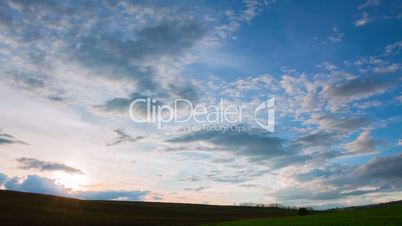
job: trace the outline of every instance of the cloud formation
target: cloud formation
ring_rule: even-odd
[[[54,180],[49,179],[45,178],[35,175],[28,175],[25,179],[21,180],[17,177],[13,177],[5,181],[4,185],[5,189],[10,190],[28,192],[47,194],[58,195],[66,195],[68,191],[63,185],[57,184],[56,184]]]
[[[83,174],[83,172],[79,169],[69,166],[66,165],[62,163],[54,162],[48,162],[39,160],[34,158],[29,158],[24,157],[16,159],[18,160],[16,161],[21,164],[20,168],[25,169],[33,169],[41,171],[61,171],[70,174]]]
[[[361,10],[371,7],[377,6],[380,5],[380,1],[378,0],[366,0],[365,2],[358,6],[358,9]]]
[[[354,174],[361,177],[380,179],[396,179],[400,181],[402,180],[402,154],[396,154],[396,155],[384,157],[376,157],[370,160],[368,163],[358,167],[355,169]]]
[[[9,134],[5,133],[3,133],[0,129],[0,145],[13,144],[18,144],[29,145],[25,142],[20,140],[18,140],[13,136]]]
[[[316,114],[318,115],[312,115],[310,119],[306,121],[306,124],[309,124],[318,125],[319,128],[325,131],[333,132],[338,133],[343,133],[353,131],[364,126],[368,125],[369,121],[367,119],[360,117],[356,116],[352,117],[346,117],[341,115],[333,114],[328,114],[320,115]]]
[[[367,12],[363,12],[361,16],[361,18],[359,18],[359,19],[355,21],[355,26],[359,27],[362,26],[366,25],[367,24],[373,20],[371,17],[370,18]]]
[[[284,155],[288,152],[283,147],[284,140],[276,137],[258,135],[258,134],[245,133],[229,132],[224,133],[217,131],[205,132],[204,131],[191,133],[180,137],[178,137],[168,140],[168,142],[173,143],[189,143],[193,142],[202,141],[225,148],[233,152],[243,155],[265,158],[276,156]]]
[[[137,89],[143,91],[149,91],[157,88],[156,71],[154,65],[148,63],[164,57],[171,57],[182,54],[184,50],[187,50],[203,37],[204,29],[200,24],[194,22],[174,21],[167,22],[150,27],[145,27],[136,32],[136,39],[124,40],[109,33],[99,34],[94,37],[89,36],[80,41],[80,45],[73,54],[78,57],[80,62],[84,63],[88,67],[97,71],[96,75],[105,76],[109,79],[127,80],[136,82]]]
[[[396,55],[400,53],[402,49],[402,41],[397,41],[399,42],[396,42],[392,44],[386,46],[384,52],[385,55],[388,56]]]
[[[145,136],[139,136],[133,137],[124,132],[124,130],[122,129],[117,129],[113,131],[117,134],[117,137],[111,142],[106,142],[106,146],[112,146],[124,143],[132,143],[136,142],[145,138]]]
[[[402,162],[401,161],[402,155],[397,153],[396,155],[384,157],[375,157],[365,164],[354,166],[332,166],[324,170],[318,169],[313,169],[307,173],[297,173],[293,176],[297,176],[297,185],[274,192],[274,196],[283,201],[296,200],[341,200],[348,197],[356,197],[367,194],[385,194],[380,192],[400,191],[401,187],[402,176],[401,173]],[[319,186],[319,191],[315,188]]]
[[[344,145],[347,151],[347,154],[365,154],[376,153],[376,151],[374,148],[374,142],[371,136],[370,137],[370,132],[369,130],[365,130],[353,141]]]
[[[330,42],[335,43],[339,43],[343,41],[344,37],[344,33],[341,33],[338,28],[337,26],[334,26],[332,30],[333,30],[333,35],[328,37],[328,40],[329,38]]]
[[[63,185],[58,183],[54,180],[43,177],[36,175],[29,175],[25,178],[21,178],[15,177],[10,178],[6,177],[6,179],[0,182],[0,187],[3,183],[3,185],[6,190],[10,190],[54,195],[84,199],[91,200],[122,200],[137,201],[144,200],[145,196],[149,194],[149,191],[125,190],[112,190],[90,191],[71,190]],[[0,178],[2,178],[6,175],[0,173]]]
[[[193,4],[171,2],[107,1],[62,1],[48,0],[38,1],[0,0],[0,92],[5,98],[0,101],[6,129],[33,131],[31,136],[23,139],[35,140],[36,145],[10,145],[26,143],[7,133],[0,132],[0,144],[7,159],[17,159],[19,166],[24,169],[48,172],[59,171],[71,174],[83,174],[82,170],[57,161],[44,161],[34,158],[20,158],[22,153],[46,154],[54,151],[53,146],[62,147],[60,157],[82,149],[84,155],[91,156],[93,165],[84,171],[94,181],[105,181],[129,187],[134,177],[141,187],[149,186],[149,179],[158,174],[161,196],[168,197],[167,193],[183,190],[200,194],[209,201],[233,203],[235,194],[244,194],[244,182],[250,182],[245,199],[255,199],[256,195],[272,200],[307,199],[312,202],[326,198],[344,203],[352,203],[351,199],[361,194],[363,199],[371,194],[401,192],[398,156],[386,156],[399,151],[398,147],[383,152],[385,144],[401,145],[400,138],[390,131],[398,131],[401,96],[400,61],[402,46],[398,31],[400,14],[386,15],[388,9],[395,13],[394,3],[369,0],[362,2],[357,8],[330,15],[324,5],[319,5],[326,10],[314,10],[318,18],[329,17],[326,21],[311,24],[312,18],[301,15],[315,5],[299,5],[286,1],[248,0],[218,4],[200,1]],[[250,129],[248,133],[196,132],[172,136],[155,129],[154,125],[134,124],[127,118],[129,104],[136,99],[157,98],[156,105],[169,104],[172,99],[185,98],[195,103],[216,104],[222,96],[227,103],[245,106],[258,106],[271,95],[275,96],[276,133],[255,130],[254,112],[246,112],[245,123]],[[143,199],[147,191],[127,190],[73,191],[49,178],[32,175],[22,178],[10,178],[0,173],[0,184],[5,182],[9,189],[50,193],[89,199]],[[141,117],[146,111],[146,104],[138,104],[134,110]],[[124,150],[113,156],[105,150],[110,148]],[[49,121],[42,118],[54,118],[56,111],[63,111],[62,117]],[[129,145],[137,142],[136,152],[128,151]],[[386,35],[370,38],[379,29]],[[343,19],[355,17],[354,23],[346,24]],[[221,197],[217,198],[208,190],[218,190]],[[300,24],[304,24],[316,29],[301,29]],[[147,134],[155,134],[158,139],[148,139]],[[387,142],[377,142],[379,133]],[[112,129],[117,137],[107,137]],[[324,45],[324,42],[339,43],[335,45]],[[338,6],[351,9],[346,3]],[[94,168],[101,164],[103,171]],[[365,26],[374,21],[373,26]],[[195,182],[204,183],[200,187]],[[297,17],[298,21],[288,20]]]
[[[330,98],[346,100],[347,99],[351,100],[355,99],[362,98],[373,95],[377,93],[385,91],[388,88],[394,85],[393,82],[373,77],[374,78],[353,78],[346,81],[335,86],[328,87],[326,91]]]

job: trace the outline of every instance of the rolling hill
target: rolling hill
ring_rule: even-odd
[[[40,226],[72,225],[76,226],[81,225],[192,225],[235,220],[259,218],[265,218],[291,216],[296,214],[295,210],[289,210],[277,208],[265,208],[233,206],[204,205],[194,204],[161,203],[151,202],[109,201],[92,201],[38,194],[0,190],[0,225],[42,225]]]
[[[315,212],[307,216],[297,216],[297,211],[293,209],[285,209],[273,207],[253,207],[189,204],[149,202],[115,201],[96,201],[82,200],[48,195],[0,190],[0,225],[23,226],[23,225],[60,226],[72,225],[76,226],[85,225],[131,225],[172,226],[195,225],[236,226],[324,226],[328,225],[335,226],[402,226],[402,201],[391,202],[365,206],[359,206]]]

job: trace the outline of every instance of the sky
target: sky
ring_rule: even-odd
[[[402,2],[389,0],[329,1],[248,0],[238,1],[43,1],[3,0],[0,4],[0,189],[51,194],[86,199],[123,200],[218,204],[231,204],[244,202],[275,203],[286,205],[309,206],[319,209],[376,203],[402,199],[402,23]],[[242,120],[227,122],[199,122],[194,119],[185,123],[167,122],[169,126],[191,126],[200,130],[169,131],[152,122],[134,122],[129,111],[132,100],[152,98],[155,107],[170,106],[173,100],[184,99],[196,106],[241,106],[245,108]],[[266,114],[254,111],[268,100],[274,100],[274,130],[263,127]],[[135,116],[146,118],[147,107],[143,103],[132,108]],[[188,114],[191,109],[183,103],[176,109],[180,117]],[[226,126],[234,130],[218,131]]]

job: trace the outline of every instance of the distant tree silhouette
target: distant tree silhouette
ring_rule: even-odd
[[[309,214],[309,210],[307,208],[303,207],[302,207],[297,210],[297,214],[302,216],[307,215]]]

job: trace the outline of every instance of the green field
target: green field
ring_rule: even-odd
[[[382,206],[374,208],[363,208],[340,210],[332,212],[320,213],[304,216],[297,216],[272,219],[265,219],[247,220],[228,222],[208,225],[215,226],[402,226],[402,205],[396,205],[394,206]]]

